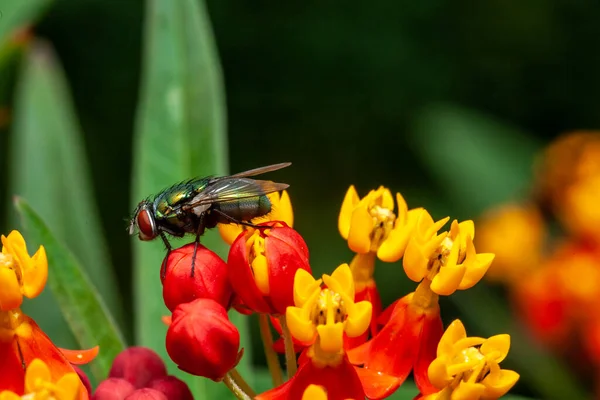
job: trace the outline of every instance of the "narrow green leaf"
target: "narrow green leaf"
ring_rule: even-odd
[[[527,189],[531,180],[533,158],[541,146],[531,135],[473,111],[447,105],[429,107],[417,116],[412,132],[414,147],[439,183],[448,198],[458,212],[472,218],[490,206],[528,194]]]
[[[176,182],[196,176],[225,174],[227,170],[225,107],[222,78],[209,20],[203,2],[195,0],[148,0],[145,27],[145,50],[143,60],[144,69],[134,145],[133,201],[132,205]],[[166,329],[160,321],[161,316],[169,313],[162,302],[159,272],[166,251],[160,240],[150,243],[143,243],[134,238],[135,321],[137,342],[154,349],[167,359],[164,342]],[[209,381],[193,378],[181,373],[180,376],[188,382],[196,398],[212,398],[223,394],[220,387]],[[202,239],[203,244],[225,257],[226,249],[215,232],[208,232]],[[232,318],[240,330],[243,340],[247,339],[246,321],[232,312]],[[249,347],[238,369],[248,379]],[[174,241],[175,247],[183,242]]]
[[[120,300],[107,246],[103,234],[82,138],[63,74],[48,44],[36,43],[27,55],[17,90],[10,156],[10,176],[9,193],[28,199],[61,242],[65,243],[78,259],[82,261],[89,276],[113,314],[119,320],[121,316]],[[49,333],[64,331],[64,325],[58,322],[63,318],[50,311],[54,302],[49,293],[44,295],[48,303],[38,304],[36,309],[27,309],[45,328],[55,326]],[[9,220],[15,221],[14,211],[10,209]]]
[[[470,335],[485,336],[491,336],[502,333],[508,333],[511,337],[511,347],[508,357],[503,363],[503,368],[512,368],[521,375],[521,380],[525,382],[543,398],[549,400],[574,399],[583,399],[592,398],[584,390],[569,369],[555,357],[534,341],[512,317],[502,301],[490,291],[486,289],[484,283],[480,283],[467,291],[456,292],[450,299],[462,313],[465,323],[477,329]]]
[[[46,250],[49,264],[48,285],[54,294],[65,317],[79,342],[81,348],[89,348],[97,345],[101,347],[98,357],[93,361],[91,366],[94,377],[98,380],[105,379],[109,371],[114,357],[126,347],[123,338],[113,319],[84,270],[75,257],[53,234],[38,214],[21,198],[16,198],[15,204],[24,225],[27,240],[32,248],[43,244]]]
[[[51,0],[28,0],[24,1],[6,0],[0,0],[0,44],[4,43],[7,39],[15,30],[30,24],[41,15],[51,2]]]

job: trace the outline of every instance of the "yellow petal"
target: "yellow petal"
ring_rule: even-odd
[[[491,337],[482,344],[480,348],[480,352],[485,355],[495,353],[499,355],[493,360],[497,363],[499,363],[506,358],[510,348],[510,335],[506,334],[500,334]]]
[[[454,378],[448,375],[446,366],[450,361],[445,357],[438,357],[432,361],[428,368],[428,376],[430,381],[435,387],[439,389],[443,389]]]
[[[45,248],[42,245],[30,260],[29,267],[23,270],[23,294],[29,298],[34,298],[40,294],[43,290],[47,281],[48,275],[48,263]]]
[[[339,352],[343,347],[343,336],[344,328],[342,323],[338,321],[338,323],[322,325],[317,326],[317,331],[319,336],[320,342],[320,346],[323,351],[331,353]]]
[[[13,392],[9,391],[2,391],[4,392],[0,392],[0,400],[21,400],[21,396],[20,396]]]
[[[252,269],[254,277],[255,282],[259,290],[264,296],[268,296],[270,292],[268,265],[267,260],[265,256],[259,253],[252,262]]]
[[[310,318],[308,310],[302,308],[289,306],[286,310],[286,321],[291,334],[293,337],[302,342],[309,342],[313,340],[316,333],[314,325]]]
[[[349,232],[347,238],[349,248],[356,253],[366,253],[370,251],[371,245],[371,234],[373,230],[373,220],[366,206],[361,205],[361,206],[355,208],[351,216]]]
[[[385,188],[384,187],[381,193],[382,198],[381,199],[381,207],[389,210],[392,211],[394,210],[394,199],[389,189]]]
[[[351,223],[352,212],[360,200],[355,188],[352,184],[348,190],[344,198],[341,209],[338,219],[338,228],[341,235],[344,239],[348,239]]]
[[[474,240],[475,231],[474,222],[471,220],[465,220],[458,224],[460,232],[460,233],[464,238],[469,237]]]
[[[451,400],[480,400],[481,397],[485,389],[484,385],[477,383],[470,383],[461,381],[458,386],[453,392],[451,396]]]
[[[344,294],[353,300],[354,298],[354,281],[353,276],[348,264],[342,264],[334,270],[331,276],[323,275],[323,281],[325,285],[332,290],[340,294]]]
[[[327,394],[323,387],[318,385],[312,384],[310,384],[303,393],[302,400],[327,400]]]
[[[314,295],[316,291],[320,291],[320,280],[315,280],[313,276],[307,271],[303,269],[298,269],[295,274],[294,279],[294,284],[293,288],[294,292],[294,303],[297,307],[301,307]]]
[[[407,222],[408,207],[406,202],[402,195],[400,193],[396,193],[396,200],[398,207],[396,223],[396,225],[405,225]]]
[[[440,357],[444,355],[452,355],[455,343],[462,339],[466,338],[466,332],[465,328],[463,324],[460,320],[456,319],[450,324],[442,336],[438,345],[437,352],[437,356]]]
[[[466,241],[466,257],[463,263],[467,269],[464,277],[459,286],[459,290],[464,290],[472,287],[481,280],[489,268],[495,256],[493,253],[487,253],[477,254],[471,238],[467,236]]]
[[[0,311],[8,311],[20,307],[23,299],[20,286],[15,273],[12,269],[0,266],[0,288],[2,288],[0,291]]]
[[[407,212],[403,222],[397,219],[393,229],[382,243],[377,252],[377,257],[384,262],[396,262],[403,256],[410,238],[414,231],[420,215],[424,210],[421,207]]]
[[[61,377],[57,383],[59,389],[55,396],[57,400],[76,400],[79,396],[79,392],[81,388],[82,384],[80,379],[76,373],[67,373]]]
[[[408,244],[404,253],[403,261],[403,267],[407,277],[415,282],[420,282],[424,278],[427,273],[428,258],[423,255],[419,243],[413,238],[407,242]]]
[[[35,358],[27,367],[25,377],[25,386],[26,392],[35,392],[40,383],[47,382],[51,382],[51,373],[49,367],[40,359]]]
[[[368,328],[370,324],[372,316],[372,304],[368,301],[361,301],[357,303],[354,303],[348,313],[348,316],[345,322],[345,331],[348,337],[357,337],[363,334]]]
[[[289,195],[285,189],[281,194],[279,201],[278,212],[278,219],[286,223],[289,227],[293,227],[294,219],[293,209]]]
[[[439,271],[432,280],[431,286],[431,290],[437,294],[446,296],[450,295],[456,291],[465,274],[465,267],[460,265],[458,266],[442,266]]]
[[[515,371],[502,369],[497,372],[493,371],[484,378],[481,384],[485,386],[484,394],[485,398],[496,399],[506,394],[517,382],[520,376]]]
[[[234,242],[237,237],[243,232],[243,228],[237,224],[231,224],[218,224],[218,229],[220,234],[223,241],[230,245]]]

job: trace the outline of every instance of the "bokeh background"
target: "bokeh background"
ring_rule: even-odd
[[[230,172],[236,172],[276,162],[293,161],[293,166],[273,176],[290,184],[297,228],[307,240],[315,273],[326,272],[353,256],[337,230],[337,214],[347,187],[354,183],[361,195],[382,184],[403,194],[410,207],[424,206],[437,218],[478,219],[485,210],[508,201],[520,201],[531,196],[535,159],[553,139],[565,131],[600,128],[600,3],[590,0],[473,1],[446,0],[359,2],[287,2],[207,0],[206,4],[212,24],[225,84]],[[49,42],[65,72],[93,177],[93,190],[119,285],[113,289],[123,297],[123,317],[127,337],[131,339],[132,296],[131,243],[124,229],[131,210],[132,141],[141,77],[145,2],[140,0],[49,0],[30,22],[34,35]],[[446,323],[459,316],[472,334],[483,335],[517,331],[507,365],[526,375],[513,392],[541,399],[543,382],[565,379],[585,392],[594,390],[594,374],[574,370],[572,361],[537,343],[510,309],[506,287],[485,283],[471,292],[442,300],[442,315]],[[2,170],[9,170],[14,94],[21,73],[23,58],[18,52],[3,58],[0,83],[0,153]],[[404,277],[401,264],[378,264],[376,275],[385,305],[416,287]],[[2,208],[10,215],[9,172],[0,174]],[[59,344],[69,344],[52,320],[41,324]],[[13,221],[2,216],[0,226],[3,233],[11,230]],[[254,363],[262,364],[261,350],[254,352]],[[0,13],[5,3],[16,0],[0,0]]]

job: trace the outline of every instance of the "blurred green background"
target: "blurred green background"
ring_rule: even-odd
[[[294,166],[271,177],[289,183],[298,229],[307,239],[314,271],[321,274],[350,259],[351,253],[337,231],[337,214],[347,187],[354,183],[361,195],[380,184],[403,193],[410,207],[425,206],[436,217],[476,218],[487,206],[527,196],[535,153],[553,137],[567,130],[600,128],[600,23],[600,3],[591,0],[517,1],[490,0],[483,2],[437,0],[362,2],[285,2],[208,0],[206,4],[213,28],[225,84],[230,173],[278,162],[292,161]],[[93,180],[96,201],[119,287],[114,290],[123,296],[123,319],[128,322],[132,314],[131,242],[124,229],[135,199],[131,199],[132,138],[139,95],[145,4],[142,0],[37,0],[45,5],[32,15],[35,35],[49,41],[64,69],[80,126]],[[516,328],[501,294],[481,287],[441,302],[445,323],[458,316],[464,319],[470,334],[489,335]],[[376,275],[385,305],[414,288],[403,276],[401,264],[379,264]],[[0,82],[0,108],[12,116],[13,92],[21,70],[19,57],[4,57]],[[7,190],[10,171],[7,150],[12,139],[10,119],[0,128],[1,166],[7,173],[0,174],[3,209],[10,209],[12,193]],[[541,364],[510,364],[510,360],[533,345],[529,342],[514,344],[507,366],[532,375],[543,373]],[[514,392],[540,397],[539,385],[554,376],[523,379]],[[61,334],[53,331],[51,320],[43,326],[60,345]],[[3,233],[13,228],[5,217],[0,222]],[[126,337],[133,339],[131,323],[126,323]],[[261,350],[254,351],[255,363],[262,363]],[[29,0],[0,0],[0,13],[8,2]],[[170,132],[164,132],[164,140],[169,142]]]

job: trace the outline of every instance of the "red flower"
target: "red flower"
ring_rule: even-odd
[[[130,347],[121,352],[114,360],[109,373],[109,378],[122,378],[129,382],[136,388],[140,388],[147,387],[148,384],[155,379],[163,377],[167,375],[166,367],[161,358],[151,349],[139,346],[134,347]]]
[[[191,276],[191,265],[195,244],[191,243],[170,252],[162,266],[166,269],[163,281],[163,297],[165,304],[171,312],[180,304],[186,303],[198,298],[208,298],[217,302],[226,308],[230,306],[232,291],[227,274],[227,265],[218,255],[200,244],[197,248],[194,277]]]
[[[435,359],[437,346],[443,332],[443,327],[436,297],[434,302],[425,306],[418,304],[417,291],[404,297],[395,304],[389,320],[377,335],[368,342],[347,352],[352,365],[363,365],[364,370],[394,376],[398,379],[395,387],[388,387],[388,396],[402,384],[413,369],[415,381],[421,393],[427,394],[437,391],[429,382],[427,371],[430,363]],[[386,311],[381,317],[388,315],[390,311]]]
[[[225,308],[213,300],[209,299],[198,299],[188,303],[180,304],[175,310],[172,317],[172,322],[168,329],[166,339],[166,348],[170,357],[182,370],[194,375],[206,377],[218,382],[236,365],[242,353],[238,352],[240,341],[239,331],[229,320]]]
[[[257,312],[272,314],[285,314],[286,308],[293,305],[293,285],[295,273],[299,268],[310,272],[308,257],[308,250],[305,242],[297,232],[282,222],[277,221],[259,224],[270,228],[258,229],[250,229],[239,235],[231,247],[228,259],[228,267],[229,277],[234,290],[246,307]]]

